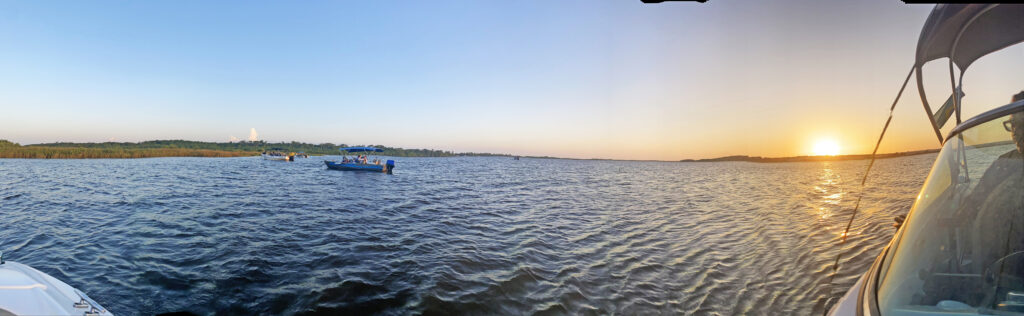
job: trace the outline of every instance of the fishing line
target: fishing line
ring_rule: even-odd
[[[864,195],[866,182],[870,171],[876,159],[876,155],[881,143],[894,115],[894,110],[904,91],[915,69],[916,68],[912,67],[898,93],[890,108],[889,114],[881,133],[872,152],[870,161],[863,176],[861,183],[861,191],[849,220],[846,225],[841,237],[840,245],[840,249],[834,261],[830,278],[828,285],[831,287],[838,270],[840,261],[842,254],[842,245],[844,245],[847,239],[849,231],[858,212],[860,203]],[[825,312],[827,315],[828,311],[826,308]],[[829,294],[833,292],[830,289]]]

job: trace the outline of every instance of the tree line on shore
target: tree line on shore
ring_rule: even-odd
[[[871,159],[872,154],[851,154],[849,155],[821,156],[804,156],[782,157],[767,157],[739,155],[705,159],[689,159],[679,160],[682,162],[756,162],[762,163],[779,162],[798,162],[821,161],[831,161],[860,160]],[[877,154],[874,158],[880,159],[900,157],[940,152],[939,149],[929,149],[927,150],[922,150],[902,152]]]
[[[339,155],[338,147],[347,147],[347,145],[330,143],[314,144],[295,142],[270,143],[263,141],[246,141],[222,143],[176,140],[159,140],[134,143],[128,142],[80,143],[68,143],[68,142],[22,145],[5,140],[0,140],[0,158],[137,158],[160,157],[234,157],[259,155],[262,151],[271,150],[285,152],[302,152],[312,155]],[[372,146],[385,150],[377,155],[401,157],[441,157],[456,156],[454,152],[450,151],[423,149],[410,149],[373,145]]]

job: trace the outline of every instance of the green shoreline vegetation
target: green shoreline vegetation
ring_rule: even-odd
[[[134,143],[128,142],[80,143],[54,143],[23,145],[0,139],[0,158],[59,159],[118,158],[188,157],[233,157],[256,156],[265,150],[276,150],[286,152],[302,152],[312,155],[339,155],[338,147],[347,147],[347,145],[327,143],[319,144],[311,144],[296,142],[269,143],[262,141],[248,141],[221,143],[178,140],[159,140]],[[457,155],[450,151],[423,149],[407,149],[372,145],[385,150],[378,155],[400,157],[447,157]]]

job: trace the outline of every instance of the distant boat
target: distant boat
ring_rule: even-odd
[[[272,149],[271,151],[264,151],[261,155],[263,159],[268,160],[290,161],[294,161],[296,154],[294,153],[285,153],[285,152]]]
[[[382,149],[371,147],[347,147],[338,149],[345,154],[342,161],[324,161],[327,168],[335,170],[356,171],[364,171],[379,172],[391,174],[396,165],[393,160],[382,161],[379,159],[372,159],[366,156],[358,156],[351,159],[347,157],[349,153],[360,153],[383,152]]]
[[[23,264],[15,262],[4,262],[0,253],[0,315],[84,315],[109,316],[113,314],[79,290],[47,274]]]
[[[520,160],[520,156],[516,156],[515,155],[514,160]]]

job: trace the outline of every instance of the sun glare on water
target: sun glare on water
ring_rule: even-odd
[[[836,141],[830,140],[819,140],[814,146],[812,152],[814,155],[821,156],[833,156],[838,155],[840,151],[840,147]]]

